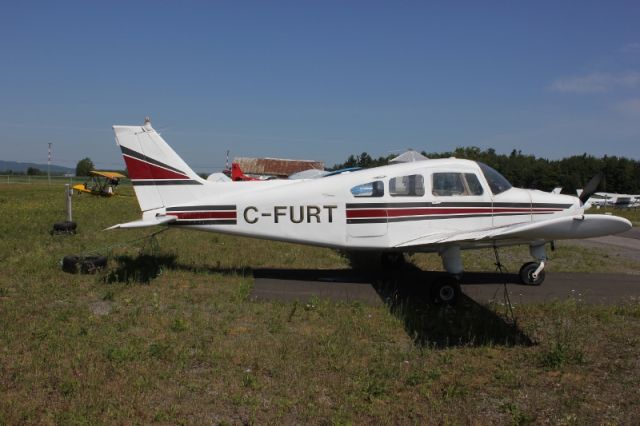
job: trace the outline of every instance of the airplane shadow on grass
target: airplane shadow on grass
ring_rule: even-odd
[[[151,281],[159,276],[163,270],[179,270],[197,273],[202,272],[209,274],[217,273],[226,274],[251,274],[251,270],[246,268],[229,268],[203,267],[195,265],[187,265],[177,262],[177,256],[173,254],[147,254],[143,253],[135,256],[125,255],[115,257],[117,267],[108,269],[105,273],[104,282],[109,283],[150,284]]]
[[[481,305],[463,293],[455,306],[439,306],[434,304],[429,285],[447,277],[445,273],[425,272],[412,265],[405,265],[401,270],[392,272],[348,269],[326,270],[272,269],[244,270],[206,267],[204,268],[177,263],[175,255],[155,255],[141,254],[136,256],[120,256],[116,258],[117,266],[106,271],[104,281],[109,282],[148,284],[166,269],[211,273],[234,274],[253,274],[256,279],[266,279],[280,283],[276,293],[269,296],[278,299],[283,296],[285,300],[315,296],[342,300],[341,283],[347,283],[358,288],[371,286],[390,312],[402,321],[406,332],[417,346],[440,348],[462,346],[513,345],[528,346],[533,344],[532,340],[513,322],[486,306]],[[494,273],[468,273],[463,280],[463,284],[492,284],[504,282],[516,282],[517,276],[513,274],[498,275]],[[301,288],[307,289],[308,293],[300,292]]]
[[[109,283],[148,284],[154,279],[161,274],[164,269],[173,269],[176,265],[176,255],[158,255],[140,254],[136,256],[125,255],[116,257],[117,267],[106,270],[104,278],[104,282]]]
[[[461,346],[484,346],[488,345],[525,346],[533,345],[531,338],[517,326],[517,322],[509,320],[488,307],[479,303],[462,293],[454,306],[434,304],[430,288],[432,284],[448,278],[447,274],[435,272],[425,272],[413,266],[408,266],[398,275],[385,274],[373,282],[373,286],[392,314],[403,321],[405,330],[417,346],[429,346],[439,348]],[[465,275],[462,283],[477,285],[502,283],[506,280],[513,283],[517,276],[512,274],[500,275],[493,273],[474,273]]]
[[[489,345],[522,346],[531,346],[533,342],[530,337],[518,327],[517,322],[510,321],[488,307],[478,303],[463,293],[455,306],[441,306],[434,304],[430,289],[430,284],[447,277],[445,273],[425,272],[412,265],[406,265],[402,270],[391,272],[354,270],[350,269],[317,271],[309,270],[279,269],[262,269],[253,271],[256,279],[268,279],[290,284],[281,284],[280,288],[285,292],[290,289],[295,295],[295,286],[317,286],[320,297],[328,292],[324,289],[335,287],[339,292],[336,282],[342,283],[371,285],[379,297],[393,315],[402,320],[406,332],[417,346],[440,348],[462,346],[485,346]],[[505,282],[516,282],[517,278],[516,274],[469,273],[463,281],[464,284],[493,284]]]

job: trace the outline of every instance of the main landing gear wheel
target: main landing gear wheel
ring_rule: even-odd
[[[544,269],[539,271],[538,275],[534,279],[534,273],[540,265],[536,262],[529,262],[522,265],[522,266],[519,272],[520,279],[523,284],[533,286],[538,286],[542,284],[545,278],[545,273]]]
[[[459,299],[461,290],[459,284],[456,282],[443,282],[434,284],[431,289],[431,293],[432,299],[435,304],[442,305],[454,305]]]

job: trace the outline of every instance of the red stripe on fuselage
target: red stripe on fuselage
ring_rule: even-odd
[[[218,211],[216,212],[196,212],[168,213],[167,215],[175,216],[179,219],[236,219],[236,211]]]
[[[506,213],[531,213],[535,214],[542,213],[553,213],[562,209],[534,209],[533,211],[529,208],[498,208],[494,209],[490,208],[419,208],[417,209],[359,209],[347,210],[346,214],[348,218],[368,218],[418,216],[456,214],[454,215],[467,214],[479,214]]]
[[[125,155],[124,158],[130,179],[189,179],[189,177],[183,174],[175,172],[135,158]]]

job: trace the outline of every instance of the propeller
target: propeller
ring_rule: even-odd
[[[593,177],[584,187],[582,192],[578,197],[583,205],[597,190],[600,184],[603,177],[603,172],[600,172]]]

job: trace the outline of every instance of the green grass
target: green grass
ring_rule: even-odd
[[[503,309],[464,300],[459,307],[438,309],[411,298],[397,298],[384,306],[372,307],[357,303],[337,303],[318,298],[291,303],[250,301],[253,268],[347,268],[347,260],[332,250],[171,229],[156,236],[154,244],[143,239],[152,230],[101,231],[112,224],[138,219],[138,207],[129,187],[121,188],[124,196],[109,199],[87,196],[74,197],[74,217],[79,226],[77,236],[50,236],[51,224],[65,219],[63,186],[0,185],[0,204],[3,213],[0,230],[0,424],[167,424],[318,423],[326,424],[469,423],[634,423],[640,416],[640,371],[640,304],[597,306],[568,301],[516,307],[517,324],[505,319]],[[554,270],[582,270],[584,263],[608,271],[640,271],[639,266],[617,257],[602,260],[603,252],[559,246],[550,267]],[[109,254],[108,269],[96,275],[73,275],[62,272],[59,263],[65,254]],[[476,251],[464,253],[469,269],[494,269],[492,252]],[[512,271],[529,256],[525,249],[503,250],[503,260]],[[413,260],[422,268],[441,269],[438,258],[430,255],[415,255]]]

